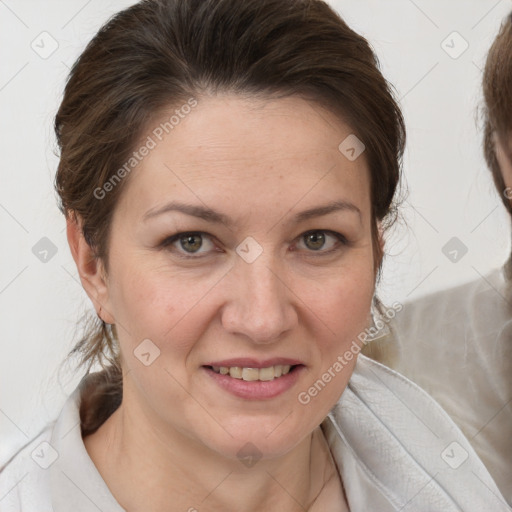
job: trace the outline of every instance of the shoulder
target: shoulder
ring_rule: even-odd
[[[55,422],[51,422],[35,437],[22,447],[6,462],[0,468],[0,511],[7,512],[37,510],[41,512],[53,511],[50,496],[50,479],[48,469],[58,455],[51,447],[50,442],[53,426]]]
[[[436,373],[447,367],[446,360],[460,364],[467,359],[466,347],[480,345],[484,346],[490,341],[500,339],[492,344],[496,352],[510,345],[507,341],[512,330],[512,279],[506,275],[508,270],[504,267],[496,269],[469,282],[431,293],[403,303],[390,322],[390,332],[368,343],[363,349],[364,354],[401,372],[419,383],[430,392],[429,384],[436,384],[420,380],[429,373]],[[425,357],[429,357],[430,366],[425,366]]]
[[[123,510],[112,495],[90,457],[83,442],[80,410],[82,402],[83,383],[89,379],[82,380],[65,402],[56,420],[52,422],[35,438],[17,452],[0,471],[0,512],[7,512],[62,512],[70,510],[80,511],[107,510],[113,512]]]
[[[357,508],[388,510],[401,510],[414,500],[417,512],[432,510],[433,503],[437,505],[436,510],[476,512],[494,506],[493,511],[510,510],[489,473],[463,434],[439,405],[417,385],[398,373],[372,360],[360,355],[347,389],[324,423],[323,427],[344,482],[349,500]]]
[[[437,388],[441,394],[446,395],[454,386],[465,394],[468,378],[475,382],[483,380],[482,373],[489,373],[489,368],[502,373],[504,383],[507,379],[508,363],[511,354],[510,337],[512,333],[512,303],[511,282],[504,276],[504,269],[497,269],[470,282],[451,288],[433,293],[404,304],[402,311],[396,315],[392,323],[391,343],[398,354],[390,365],[414,380],[432,394]],[[381,361],[387,363],[385,359],[376,357]]]
[[[417,330],[418,324],[432,327],[433,315],[436,315],[436,325],[455,323],[458,319],[471,315],[477,310],[487,309],[492,313],[496,314],[501,310],[508,310],[511,296],[511,284],[505,276],[505,268],[496,269],[469,282],[432,293],[406,303],[402,311],[396,318],[396,325],[400,328],[413,327]]]

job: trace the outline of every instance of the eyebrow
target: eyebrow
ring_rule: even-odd
[[[156,216],[173,211],[181,212],[187,215],[196,217],[215,224],[223,224],[230,228],[234,226],[234,221],[229,217],[208,207],[187,204],[176,201],[173,201],[159,208],[153,208],[147,211],[142,218],[144,222]],[[342,200],[337,200],[324,205],[305,210],[296,214],[290,222],[299,223],[309,219],[330,214],[339,211],[347,211],[357,213],[361,222],[362,217],[361,210],[354,204],[350,202]]]

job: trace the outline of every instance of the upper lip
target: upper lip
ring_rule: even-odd
[[[251,358],[234,358],[223,360],[209,362],[203,366],[229,367],[261,368],[263,368],[280,365],[289,365],[291,366],[303,364],[301,361],[295,359],[279,357],[263,360],[258,360]]]

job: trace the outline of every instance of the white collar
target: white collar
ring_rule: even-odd
[[[49,469],[50,473],[52,504],[55,512],[67,512],[71,509],[75,512],[90,512],[94,511],[109,512],[124,512],[124,510],[115,499],[95,466],[86,449],[81,435],[79,409],[80,405],[80,384],[68,398],[57,420],[53,429],[50,443],[58,453],[59,457]]]
[[[351,512],[374,510],[380,511],[425,512],[433,510],[475,512],[491,509],[495,512],[510,511],[489,473],[456,425],[433,399],[407,378],[360,354],[355,370],[342,397],[321,425],[341,476]],[[50,443],[60,456],[49,468],[54,512],[68,512],[71,506],[75,512],[107,511],[116,512],[124,511],[114,498],[85,449],[79,423],[80,389],[79,385],[66,402],[53,428]],[[467,457],[457,468],[449,467],[458,465],[467,452]]]
[[[490,510],[497,512],[511,510],[487,470],[470,444],[456,425],[442,408],[424,391],[402,375],[360,354],[355,370],[340,400],[322,423],[322,427],[341,476],[351,511],[377,509],[381,512],[390,511],[405,511],[425,512],[433,510],[475,512]]]

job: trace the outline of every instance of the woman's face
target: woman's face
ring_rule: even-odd
[[[341,395],[352,372],[356,359],[339,361],[367,324],[374,284],[369,173],[364,153],[353,161],[337,148],[352,132],[330,113],[297,97],[268,101],[226,95],[198,99],[198,104],[160,141],[151,134],[160,120],[147,132],[157,143],[132,172],[114,214],[109,247],[109,272],[104,293],[98,297],[117,328],[125,377],[124,406],[138,408],[142,428],[154,428],[160,435],[183,439],[233,458],[250,450],[269,458],[288,452],[318,426]],[[179,232],[190,235],[175,238]]]

